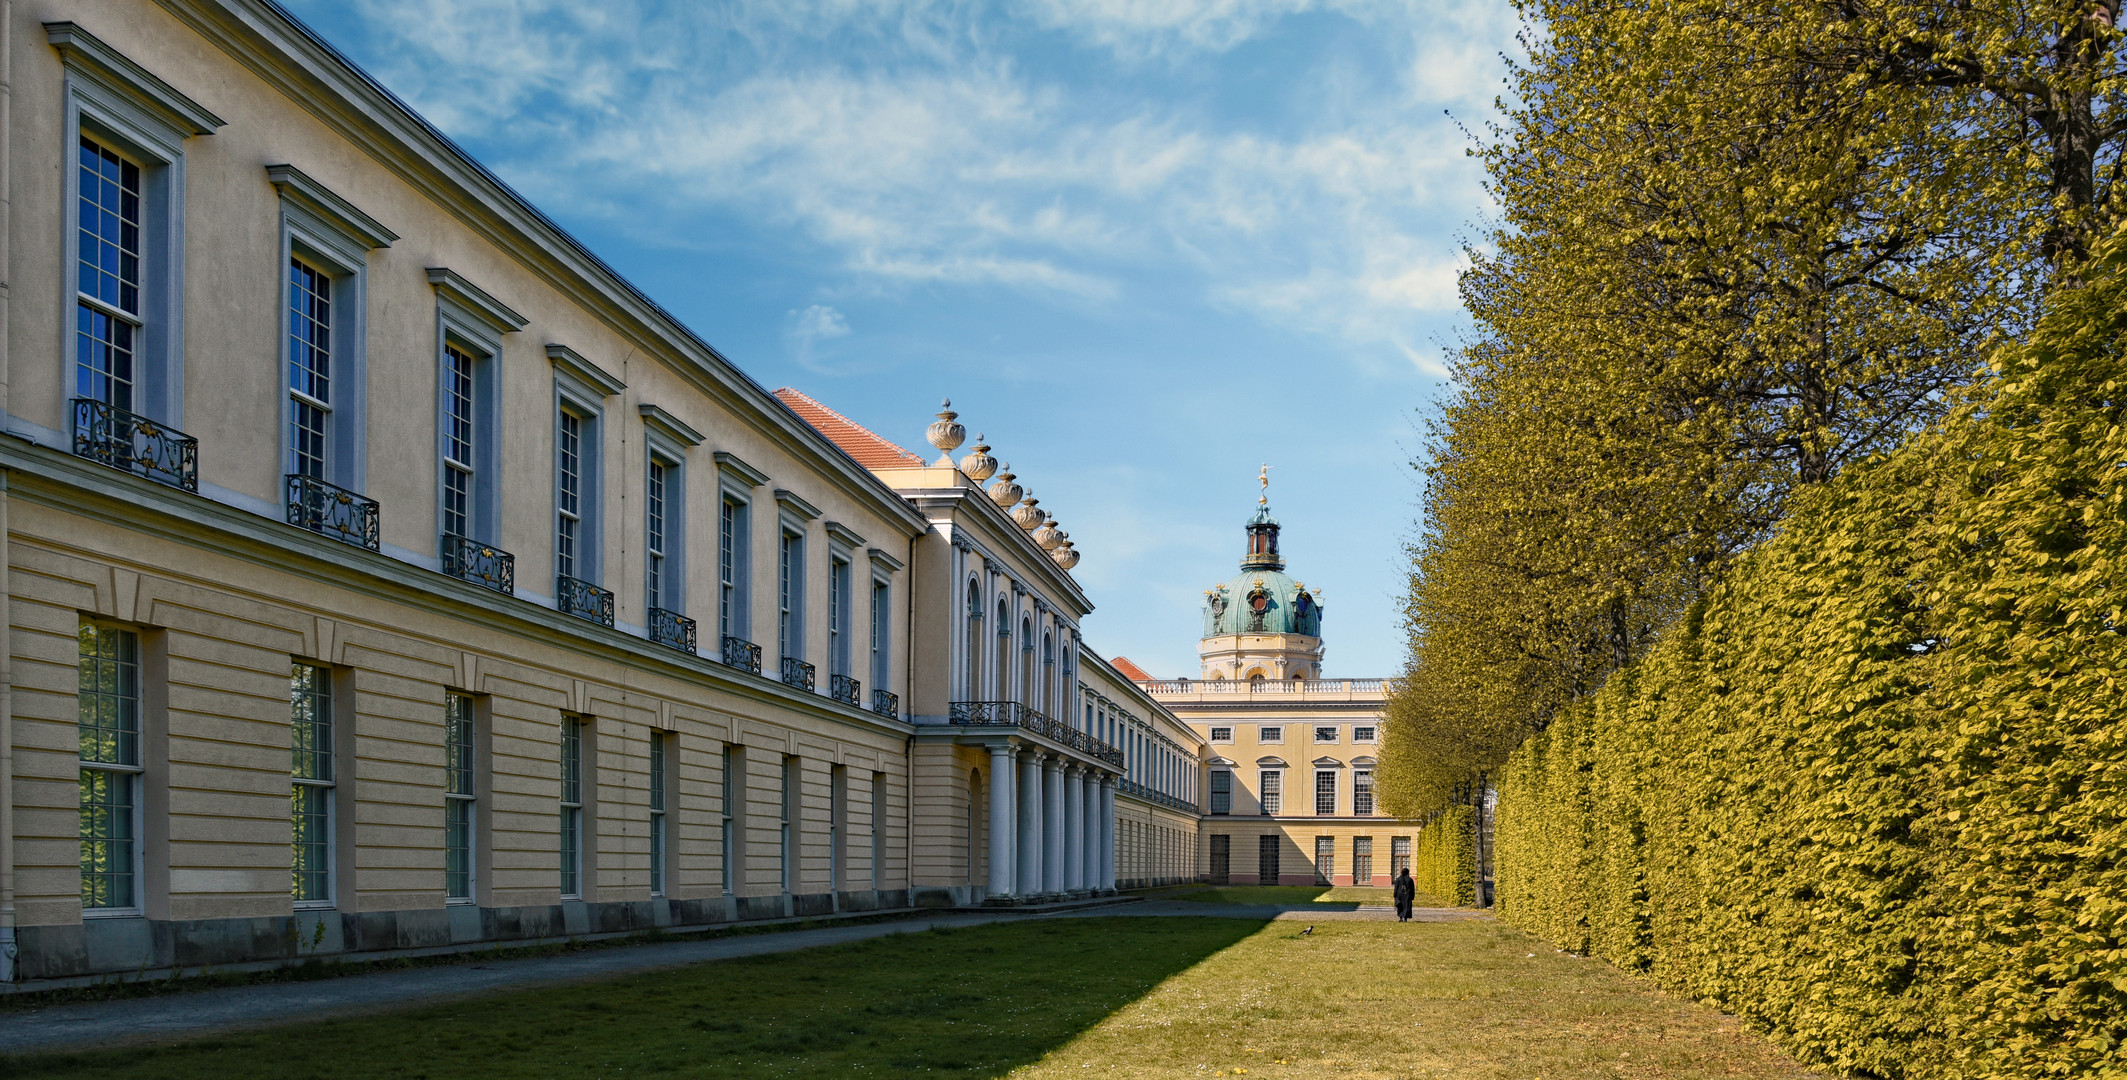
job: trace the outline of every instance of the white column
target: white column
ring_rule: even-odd
[[[1102,890],[1098,856],[1102,845],[1100,818],[1101,801],[1098,772],[1088,769],[1080,777],[1083,831],[1084,841],[1078,850],[1081,866],[1080,878],[1085,889],[1095,892]]]
[[[1007,742],[990,745],[991,762],[989,812],[989,893],[993,898],[1011,895],[1016,885],[1012,856],[1016,829],[1013,800],[1015,766],[1013,749]]]
[[[1041,892],[1054,895],[1063,891],[1064,845],[1064,823],[1063,764],[1060,758],[1052,757],[1045,764],[1042,788],[1045,799],[1043,814],[1043,837],[1042,846],[1044,865]]]
[[[1062,852],[1064,863],[1062,881],[1065,891],[1077,892],[1083,889],[1083,847],[1085,839],[1084,829],[1083,768],[1073,763],[1064,773],[1065,814],[1064,823],[1065,838]]]
[[[1016,855],[1017,896],[1024,898],[1034,896],[1042,891],[1043,841],[1043,808],[1041,755],[1029,752],[1021,755],[1018,794],[1019,813]]]
[[[1100,857],[1101,881],[1104,890],[1112,892],[1116,887],[1116,861],[1117,855],[1115,805],[1116,778],[1111,775],[1102,777],[1100,785],[1100,811],[1103,853]]]

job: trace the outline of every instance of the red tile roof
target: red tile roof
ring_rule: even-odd
[[[1123,656],[1116,656],[1110,660],[1110,664],[1118,672],[1134,682],[1143,682],[1152,681],[1153,677]]]
[[[774,395],[800,417],[867,469],[923,468],[926,464],[923,458],[860,425],[795,389],[785,387],[774,391]]]

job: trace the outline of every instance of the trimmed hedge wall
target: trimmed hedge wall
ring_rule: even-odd
[[[1434,897],[1457,906],[1474,906],[1477,898],[1477,880],[1473,809],[1468,806],[1451,806],[1421,830],[1413,843],[1411,872],[1415,888],[1420,895]]]
[[[1518,749],[1502,775],[1497,826],[1501,916],[1574,952],[1590,952],[1753,1021],[1804,1059],[1870,1078],[2127,1077],[2127,544],[2127,294],[2116,240],[2082,289],[2062,295],[2027,345],[2006,352],[1980,393],[1940,428],[1799,497],[1790,518],[1650,654]]]

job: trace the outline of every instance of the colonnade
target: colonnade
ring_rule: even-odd
[[[991,901],[1085,895],[1115,890],[1114,774],[1055,751],[1003,740],[988,746],[992,762],[989,813],[989,897]]]

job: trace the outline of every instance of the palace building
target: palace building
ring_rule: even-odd
[[[1269,513],[1267,469],[1256,512],[1245,525],[1246,546],[1237,575],[1205,591],[1200,679],[1158,679],[1119,659],[1151,699],[1192,729],[1206,748],[1200,797],[1202,873],[1219,884],[1386,885],[1407,863],[1421,823],[1380,816],[1372,786],[1386,693],[1383,678],[1323,679],[1322,594],[1288,574],[1279,547],[1280,523]]]

